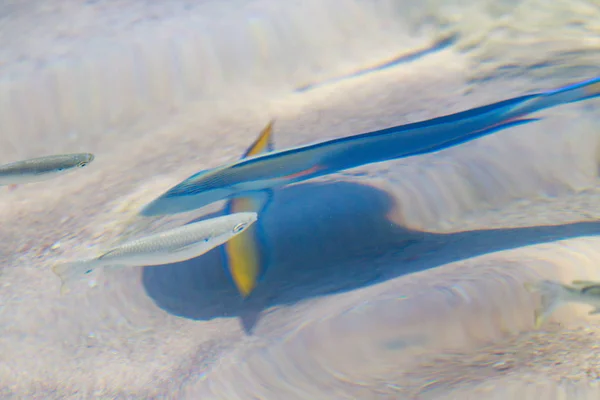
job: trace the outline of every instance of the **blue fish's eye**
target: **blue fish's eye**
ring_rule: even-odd
[[[85,162],[80,162],[78,165],[78,167],[85,167],[87,164],[87,162],[83,161]]]

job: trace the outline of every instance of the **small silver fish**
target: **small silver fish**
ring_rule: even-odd
[[[569,285],[563,284],[559,282],[548,280],[544,280],[534,283],[525,283],[524,285],[527,290],[533,293],[539,292],[541,295],[541,307],[535,310],[534,316],[535,318],[535,327],[539,328],[557,308],[571,302],[587,304],[596,307],[588,313],[591,315],[600,314],[600,281],[575,280]]]
[[[174,263],[183,261],[200,256],[243,232],[257,220],[257,212],[239,212],[193,223],[123,243],[108,250],[93,258],[58,264],[51,269],[61,280],[61,294],[65,293],[73,282],[100,267],[150,266]]]
[[[84,167],[94,160],[94,155],[89,153],[77,153],[73,154],[54,155],[24,160],[11,163],[0,166],[0,185],[13,185],[37,182],[53,178],[56,176],[67,173],[75,169]]]

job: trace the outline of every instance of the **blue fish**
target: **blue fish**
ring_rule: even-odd
[[[202,171],[187,178],[145,206],[140,213],[143,217],[173,214],[194,210],[219,200],[230,199],[255,193],[364,165],[439,151],[473,140],[511,126],[532,121],[519,119],[526,115],[543,109],[600,96],[600,77],[549,91],[521,96],[461,112],[428,120],[284,150],[259,153],[213,169]]]

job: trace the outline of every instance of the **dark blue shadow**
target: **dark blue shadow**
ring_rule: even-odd
[[[392,223],[385,217],[392,207],[392,199],[388,194],[372,187],[355,183],[340,182],[336,183],[308,183],[288,187],[276,192],[271,206],[261,217],[271,252],[271,265],[262,282],[246,301],[242,301],[223,267],[220,252],[216,249],[196,259],[172,265],[143,268],[143,283],[148,294],[158,306],[172,314],[190,319],[205,320],[221,317],[241,317],[245,330],[251,331],[261,311],[269,306],[289,304],[317,296],[352,290],[406,274],[491,252],[562,239],[600,233],[600,222],[587,222],[523,228],[482,230],[447,234],[435,234],[408,230]]]

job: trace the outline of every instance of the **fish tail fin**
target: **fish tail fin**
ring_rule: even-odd
[[[56,264],[52,267],[52,271],[57,275],[61,282],[60,293],[63,295],[70,291],[73,283],[84,277],[98,267],[94,259],[89,259],[85,260],[81,260]]]
[[[527,290],[532,293],[539,293],[541,296],[541,306],[534,311],[534,325],[536,329],[540,328],[544,323],[557,308],[566,302],[566,298],[569,291],[567,287],[561,283],[548,280],[544,280],[534,283],[525,283],[524,285]]]

